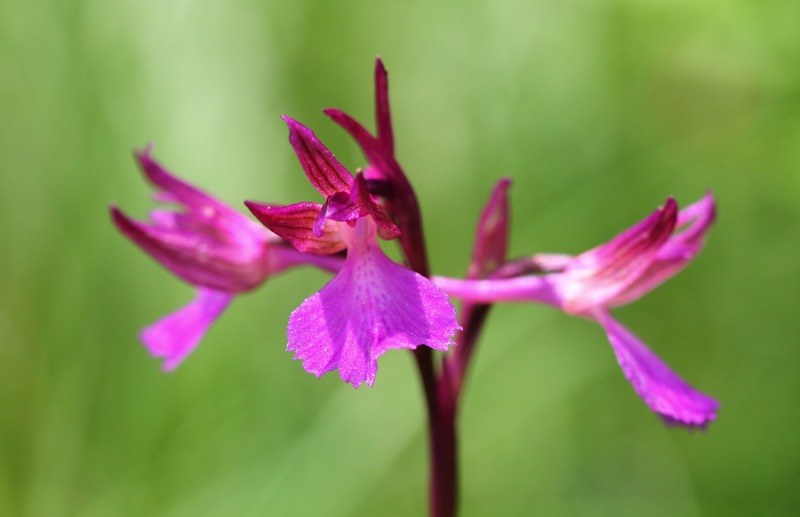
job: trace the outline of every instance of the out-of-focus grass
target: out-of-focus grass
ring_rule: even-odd
[[[389,67],[399,154],[422,200],[433,266],[437,273],[459,275],[466,267],[474,221],[495,179],[514,177],[512,253],[577,252],[597,244],[643,216],[672,193],[685,205],[712,188],[719,200],[720,218],[705,252],[687,271],[618,316],[693,384],[723,401],[719,420],[705,433],[665,428],[638,400],[618,370],[600,329],[537,306],[497,307],[475,361],[461,416],[463,515],[677,515],[791,514],[798,509],[799,420],[798,227],[800,220],[800,43],[798,2],[575,1],[367,2],[9,2],[0,8],[0,515],[58,516],[219,515],[413,515],[425,512],[426,463],[421,400],[412,360],[401,351],[383,356],[376,388],[354,391],[331,375],[316,381],[283,351],[288,313],[326,280],[322,274],[296,270],[237,300],[190,359],[175,373],[165,376],[137,343],[136,330],[188,300],[192,293],[114,232],[106,211],[112,201],[141,217],[153,205],[130,157],[131,149],[154,141],[156,155],[175,172],[237,206],[247,199],[287,203],[312,199],[278,116],[288,113],[311,126],[348,166],[360,166],[358,150],[319,110],[336,105],[367,121],[372,117],[372,59],[380,53]]]

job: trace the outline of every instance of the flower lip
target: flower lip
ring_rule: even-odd
[[[337,223],[348,250],[344,266],[336,276],[318,292],[307,299],[292,313],[287,330],[288,350],[295,352],[294,358],[302,361],[305,370],[319,377],[329,371],[338,370],[342,379],[356,387],[363,383],[373,384],[377,370],[377,358],[390,349],[401,348],[414,349],[421,345],[445,351],[451,343],[451,337],[459,328],[454,309],[445,293],[424,277],[392,261],[383,253],[377,240],[377,226],[373,218],[358,218],[353,224]]]

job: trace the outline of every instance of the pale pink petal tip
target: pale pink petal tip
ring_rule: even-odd
[[[189,304],[142,330],[139,337],[152,356],[164,358],[163,369],[168,372],[174,370],[196,347],[209,328],[231,302],[233,295],[228,293],[200,287],[196,296]]]
[[[377,358],[389,349],[400,348],[413,349],[422,344],[438,350],[445,350],[452,343],[451,338],[459,328],[455,311],[446,294],[427,279],[391,261],[377,245],[363,254],[350,252],[344,267],[323,289],[311,296],[291,314],[288,326],[288,351],[295,351],[294,359],[302,360],[304,369],[318,377],[337,368],[342,379],[357,388],[362,383],[373,385],[377,370]]]
[[[693,427],[704,427],[716,418],[716,412],[720,405],[718,401],[693,388],[676,374],[632,333],[613,319],[607,314],[598,314],[599,321],[605,329],[623,372],[637,393],[652,410],[660,415],[667,423]]]

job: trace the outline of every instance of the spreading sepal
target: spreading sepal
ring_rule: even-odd
[[[334,221],[325,222],[320,231],[317,224],[322,208],[319,203],[306,202],[280,207],[265,205],[246,200],[245,204],[259,221],[276,234],[285,239],[301,252],[322,255],[333,254],[345,249],[345,244],[339,235],[337,227]]]

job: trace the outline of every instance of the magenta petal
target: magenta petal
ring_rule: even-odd
[[[290,131],[290,141],[309,180],[315,188],[326,198],[340,191],[349,191],[353,181],[353,177],[349,172],[322,143],[310,129],[289,117],[282,117],[289,127]]]
[[[388,94],[388,75],[381,59],[376,58],[374,79],[375,85],[375,109],[377,132],[377,136],[373,136],[357,121],[339,109],[327,108],[323,112],[349,133],[356,141],[362,149],[369,163],[383,162],[383,156],[394,156],[394,140]]]
[[[508,247],[509,215],[508,189],[511,183],[510,178],[502,178],[495,186],[488,201],[481,214],[476,231],[476,237],[471,261],[467,276],[471,279],[485,277],[502,265],[505,261]]]
[[[184,307],[172,313],[146,328],[140,334],[140,339],[152,355],[164,359],[163,367],[165,371],[172,371],[194,350],[211,325],[221,314],[233,299],[233,295],[225,292],[204,288],[199,288],[195,299]]]
[[[245,204],[259,221],[277,235],[285,239],[301,252],[323,255],[336,253],[345,249],[345,244],[340,237],[335,222],[331,221],[323,221],[322,231],[317,235],[314,230],[315,224],[320,216],[322,206],[317,203],[306,202],[285,206],[271,206],[245,200]]]
[[[322,111],[339,125],[353,137],[362,149],[365,156],[370,163],[382,162],[384,149],[381,145],[380,141],[376,138],[357,121],[343,111],[333,108],[329,108]]]
[[[150,223],[137,221],[128,217],[115,207],[111,207],[112,220],[120,231],[146,252],[176,275],[189,283],[222,291],[239,292],[250,290],[262,284],[271,273],[271,247],[280,239],[265,228],[168,172],[151,155],[151,146],[136,156],[148,179],[162,190],[156,193],[156,200],[181,205],[179,211],[159,209],[152,211]]]
[[[376,115],[377,137],[383,147],[388,154],[394,155],[394,139],[388,93],[388,74],[383,64],[382,60],[378,57],[376,60],[374,77],[375,85],[375,103]]]
[[[678,376],[657,356],[632,333],[616,321],[606,312],[596,311],[594,315],[604,328],[624,374],[633,386],[636,392],[652,410],[662,416],[667,422],[689,426],[703,426],[716,419],[716,411],[720,405],[718,401],[694,389]]]
[[[684,242],[694,242],[699,239],[702,239],[710,226],[716,220],[716,203],[712,192],[708,192],[701,199],[681,210],[678,215],[677,227]],[[681,228],[687,225],[689,225],[685,228]]]
[[[223,241],[232,246],[254,247],[274,237],[262,227],[218,200],[175,176],[169,172],[158,162],[152,158],[152,147],[148,147],[145,151],[136,154],[136,156],[147,178],[158,187],[163,190],[156,192],[155,197],[157,201],[168,203],[179,203],[185,207],[186,213],[177,214],[181,221],[176,221],[178,228],[205,234],[209,238]]]
[[[381,206],[373,201],[368,189],[364,175],[361,173],[357,173],[355,180],[350,196],[353,202],[364,208],[365,212],[370,215],[381,231],[382,237],[388,240],[397,237],[401,233],[399,229],[388,217]]]
[[[357,388],[363,382],[373,386],[377,369],[377,358],[390,348],[414,348],[422,344],[438,350],[446,350],[452,337],[459,328],[454,309],[445,293],[427,279],[393,262],[384,255],[376,241],[363,250],[348,249],[348,257],[342,270],[321,290],[307,299],[291,314],[288,326],[288,351],[295,351],[294,359],[302,360],[305,371],[320,377],[326,372],[338,369],[342,379]]]
[[[184,214],[167,215],[163,210],[154,212],[155,225],[149,225],[129,218],[116,207],[111,206],[112,221],[120,231],[174,274],[192,284],[232,292],[240,292],[252,289],[262,284],[270,272],[269,257],[269,245],[266,237],[258,242],[254,236],[250,244],[231,244],[224,234],[212,235],[215,229],[204,227]],[[250,231],[248,226],[241,231]]]
[[[338,192],[328,198],[321,211],[321,215],[323,226],[326,219],[330,219],[336,221],[345,222],[354,221],[362,217],[370,215],[366,207],[356,202],[352,199],[352,193]],[[356,191],[354,186],[354,192]]]
[[[705,243],[705,239],[716,217],[716,208],[713,196],[709,193],[698,201],[688,206],[679,212],[676,227],[676,232],[668,239],[657,253],[654,261],[639,278],[611,301],[610,305],[615,306],[623,305],[639,298],[680,272],[693,260],[702,249]]]
[[[664,206],[636,225],[621,233],[605,244],[583,253],[570,262],[558,280],[563,298],[563,308],[568,313],[580,313],[595,307],[607,305],[609,301],[622,292],[642,275],[653,262],[658,251],[671,235],[677,221],[677,205],[673,198],[668,198]]]
[[[211,196],[173,175],[152,157],[152,145],[148,145],[144,151],[136,152],[135,156],[147,178],[162,191],[157,194],[159,201],[170,202],[178,202],[190,207],[210,207],[228,209],[223,204],[218,202]]]

